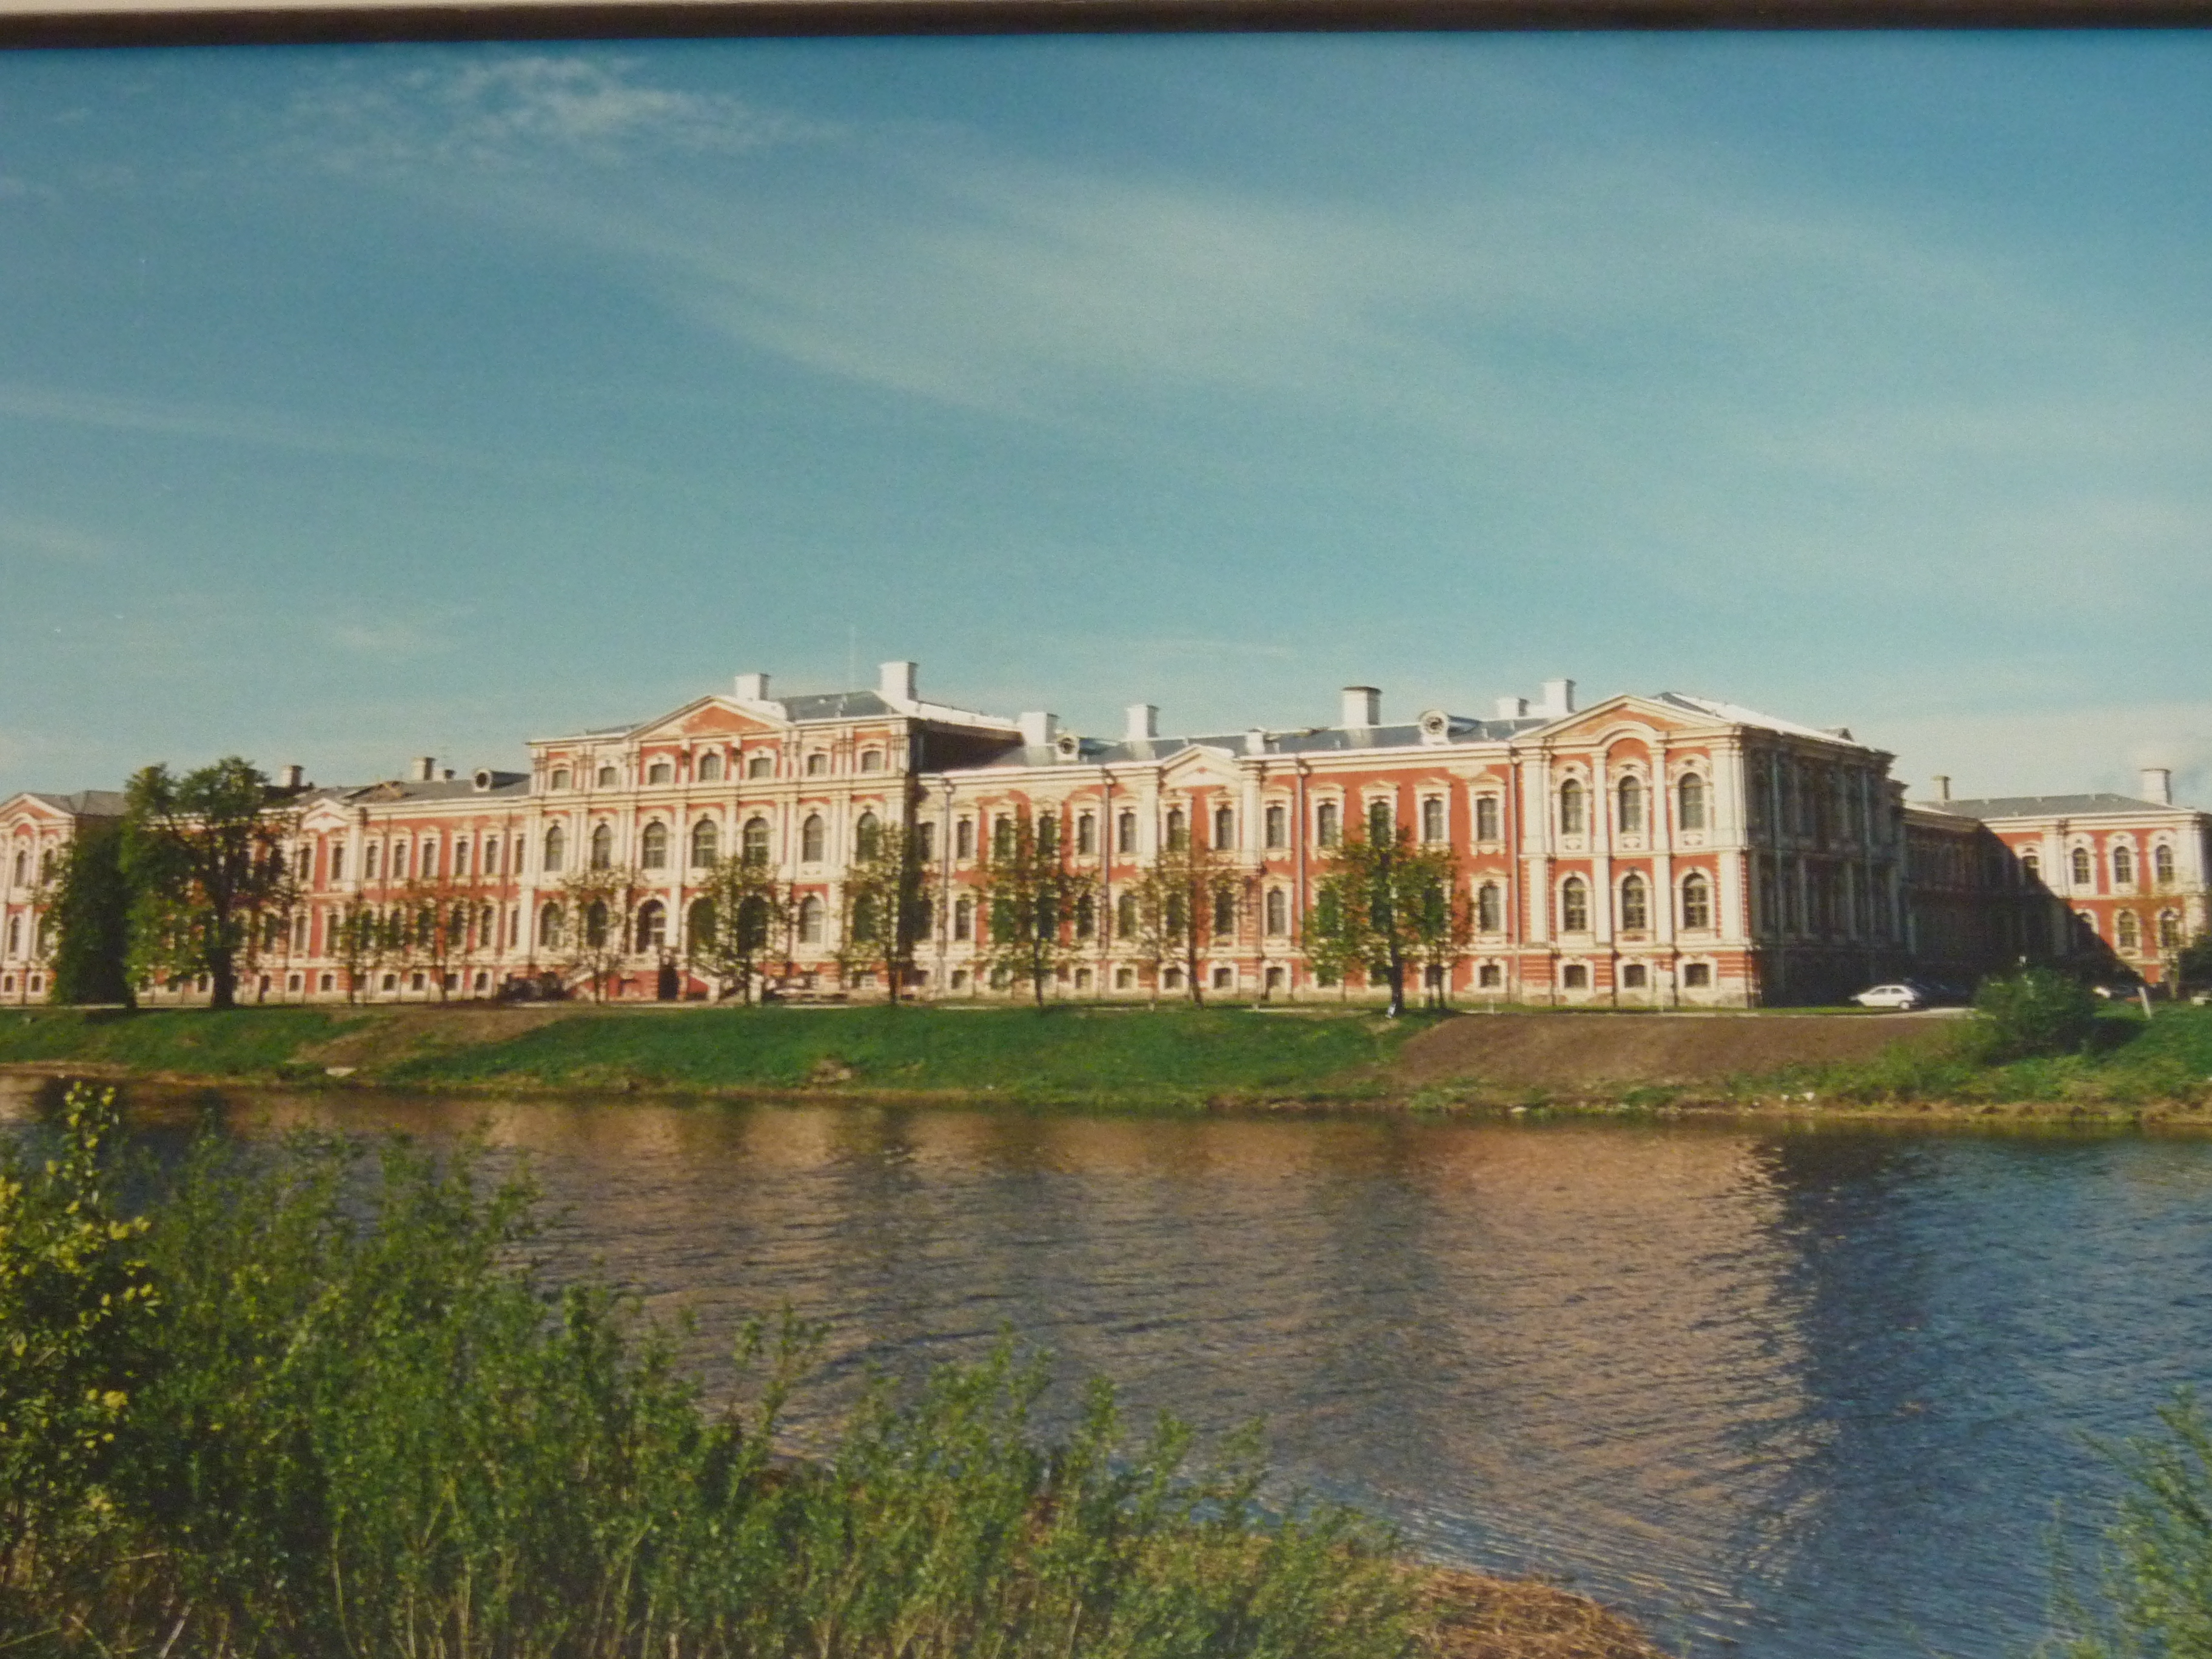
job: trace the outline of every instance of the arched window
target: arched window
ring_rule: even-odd
[[[2124,842],[2113,846],[2111,855],[2113,883],[2118,885],[2132,884],[2135,878],[2134,857],[2132,848]]]
[[[19,915],[9,918],[8,926],[7,952],[10,957],[21,956],[21,951],[22,928],[23,918]]]
[[[955,902],[953,919],[953,936],[956,940],[970,940],[974,935],[975,902],[972,898],[963,896]]]
[[[1495,883],[1486,881],[1479,887],[1476,896],[1476,927],[1486,934],[1503,932],[1503,896],[1501,888]]]
[[[421,847],[419,873],[423,879],[434,878],[441,874],[440,859],[441,845],[435,837],[425,838]]]
[[[809,895],[801,900],[798,912],[799,942],[804,945],[820,945],[823,941],[824,906],[819,896]]]
[[[922,822],[915,826],[915,857],[922,863],[933,862],[936,857],[935,840],[937,825],[932,822]]]
[[[2022,854],[2021,861],[2021,876],[2024,884],[2032,887],[2040,884],[2040,868],[2039,854],[2031,851]]]
[[[562,911],[558,903],[549,902],[543,906],[539,914],[538,942],[542,948],[559,949],[563,942]]]
[[[881,826],[876,814],[871,811],[864,811],[856,823],[854,838],[854,853],[857,860],[864,862],[876,859],[881,848]]]
[[[2092,859],[2087,848],[2077,847],[2072,849],[2070,856],[2071,881],[2077,886],[2088,886],[2093,881]]]
[[[594,826],[591,835],[589,855],[589,868],[596,871],[611,868],[613,848],[613,831],[611,823],[602,822]]]
[[[1281,937],[1288,933],[1288,894],[1281,888],[1270,888],[1266,894],[1264,910],[1265,930],[1270,937]]]
[[[1188,848],[1188,841],[1186,814],[1181,807],[1169,809],[1165,821],[1165,845],[1170,851],[1179,851]]]
[[[1139,931],[1139,921],[1137,898],[1134,894],[1124,892],[1117,898],[1115,918],[1115,925],[1117,933],[1125,939],[1132,937]]]
[[[1561,784],[1558,792],[1560,834],[1567,836],[1578,836],[1586,833],[1586,798],[1583,784],[1578,780],[1570,779]]]
[[[1217,890],[1213,896],[1212,912],[1213,933],[1218,939],[1233,935],[1237,920],[1237,902],[1234,891],[1224,887]]]
[[[877,940],[878,915],[878,901],[873,894],[863,892],[854,897],[852,903],[848,937],[854,944],[872,944]]]
[[[883,770],[884,757],[882,751],[870,749],[860,755],[860,769],[862,773],[875,773]]]
[[[972,819],[963,817],[956,821],[954,836],[955,858],[963,860],[972,859],[975,850],[975,824]]]
[[[1562,931],[1569,933],[1587,932],[1589,927],[1589,893],[1587,884],[1579,876],[1571,876],[1562,883],[1560,890],[1560,914]]]
[[[1424,799],[1421,805],[1422,837],[1425,842],[1439,843],[1446,840],[1446,815],[1445,802],[1440,798],[1431,797]]]
[[[594,901],[584,915],[584,935],[586,946],[592,949],[602,949],[606,945],[609,933],[609,910],[605,902]]]
[[[1097,927],[1097,910],[1095,900],[1090,894],[1085,893],[1078,898],[1074,906],[1073,919],[1074,933],[1078,939],[1088,940],[1095,937]]]
[[[801,860],[805,862],[820,862],[824,857],[826,848],[826,829],[824,821],[819,814],[809,814],[801,826]]]
[[[719,853],[719,831],[715,820],[703,817],[696,823],[690,836],[690,862],[694,868],[710,868],[717,862]]]
[[[18,848],[14,856],[12,884],[20,888],[27,883],[28,866],[28,857],[27,850]]]
[[[2182,944],[2180,918],[2177,912],[2171,910],[2161,911],[2157,920],[2158,943],[2161,950],[2171,951],[2179,949]]]
[[[1285,848],[1287,842],[1287,814],[1285,807],[1281,803],[1273,803],[1265,807],[1264,821],[1265,846],[1272,851]]]
[[[1709,929],[1712,925],[1711,884],[1709,878],[1701,872],[1693,872],[1684,878],[1680,884],[1681,905],[1681,926],[1686,929]]]
[[[699,757],[696,771],[697,779],[702,782],[718,781],[723,777],[724,760],[720,751],[710,751]]]
[[[1079,856],[1095,855],[1097,851],[1097,821],[1095,814],[1088,811],[1079,814],[1076,822],[1076,851]]]
[[[1494,842],[1500,839],[1501,809],[1499,799],[1492,795],[1483,795],[1476,800],[1476,835],[1479,841]]]
[[[1705,780],[1698,774],[1685,774],[1677,786],[1679,827],[1685,830],[1704,830],[1706,827],[1707,791]]]
[[[1639,834],[1644,830],[1644,795],[1642,781],[1634,776],[1622,778],[1617,787],[1617,827],[1623,834]]]
[[[1014,819],[1009,815],[1001,815],[996,819],[993,828],[992,844],[992,856],[995,859],[1003,860],[1013,856],[1016,845],[1016,830]]]
[[[2118,950],[2131,952],[2138,949],[2140,943],[2139,921],[2136,914],[2130,910],[2120,910],[2115,915],[2115,936]]]
[[[1213,814],[1212,846],[1217,850],[1231,850],[1235,845],[1235,822],[1233,810],[1226,805],[1216,807]]]
[[[1049,856],[1055,853],[1058,848],[1060,821],[1055,813],[1048,811],[1039,813],[1035,822],[1035,842],[1038,852]]]
[[[393,879],[404,879],[409,874],[409,843],[403,840],[394,844],[392,850],[391,875]]]
[[[829,757],[825,752],[817,751],[808,755],[805,763],[806,775],[818,776],[826,775],[829,769]]]
[[[770,832],[768,820],[757,815],[745,822],[741,833],[741,856],[748,865],[761,866],[768,863],[770,856]]]
[[[1620,887],[1620,924],[1625,931],[1643,931],[1649,927],[1648,886],[1641,874],[1632,872],[1624,878]]]
[[[643,869],[654,870],[665,869],[668,861],[669,837],[666,823],[656,821],[647,824],[643,830],[641,841],[641,865]]]
[[[747,761],[747,777],[754,779],[771,778],[774,769],[774,759],[771,754],[765,752],[754,752]]]
[[[2170,883],[2175,879],[2176,864],[2172,845],[2161,843],[2154,848],[2152,858],[2154,878],[2160,883]]]
[[[1322,802],[1317,806],[1316,820],[1316,837],[1318,846],[1332,848],[1339,844],[1340,839],[1340,809],[1334,802]]]
[[[653,761],[647,768],[647,785],[665,785],[672,782],[674,770],[672,763],[665,759]]]
[[[714,908],[711,901],[702,897],[692,903],[687,912],[686,932],[688,946],[696,951],[711,949],[715,942],[716,933]]]
[[[740,904],[738,914],[738,927],[741,945],[748,951],[759,951],[766,947],[774,915],[767,900],[759,894],[747,896]]]
[[[1369,802],[1367,809],[1367,833],[1370,842],[1378,845],[1389,843],[1394,838],[1392,806],[1388,800],[1377,799]]]
[[[1119,814],[1116,829],[1116,850],[1122,854],[1134,854],[1138,849],[1138,817],[1133,811],[1123,811]]]

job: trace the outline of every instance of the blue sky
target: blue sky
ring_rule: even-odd
[[[301,762],[323,782],[392,776],[410,755],[507,765],[526,737],[647,716],[757,668],[789,690],[827,690],[892,656],[920,659],[926,695],[1108,732],[1141,699],[1174,731],[1329,721],[1342,683],[1379,684],[1394,716],[1439,704],[1469,714],[1567,674],[1586,697],[1674,688],[1853,731],[1967,794],[2127,787],[2142,763],[2174,765],[2184,798],[2212,805],[2205,594],[2212,540],[2212,33],[1127,38],[13,53],[0,73],[0,791],[110,785],[149,760]]]

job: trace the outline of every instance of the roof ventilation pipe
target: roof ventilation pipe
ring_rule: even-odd
[[[1341,707],[1341,725],[1347,729],[1370,729],[1381,726],[1381,693],[1377,688],[1362,685],[1343,687]]]

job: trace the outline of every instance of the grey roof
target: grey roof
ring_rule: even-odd
[[[885,716],[896,711],[874,690],[852,690],[778,698],[788,720],[795,722],[814,720]]]
[[[1913,802],[1914,805],[1935,811],[1985,821],[2045,817],[2073,817],[2122,814],[2168,814],[2186,809],[2110,793]]]
[[[983,763],[994,767],[1039,767],[1059,763],[1110,764],[1164,761],[1194,747],[1209,747],[1241,756],[1247,753],[1247,732],[1116,740],[1079,737],[1075,757],[1066,761],[1051,746],[1015,747]],[[1418,724],[1371,727],[1319,727],[1264,732],[1264,753],[1271,757],[1423,746],[1423,735]],[[1500,740],[1551,722],[1543,717],[1500,720],[1451,716],[1448,736],[1452,743]]]
[[[494,771],[491,788],[479,791],[471,778],[428,781],[390,780],[378,783],[312,792],[345,805],[393,800],[430,802],[469,798],[499,798],[528,794],[530,778],[526,773]]]
[[[33,799],[78,817],[121,817],[126,811],[127,799],[122,791],[88,789],[69,793],[28,792]]]

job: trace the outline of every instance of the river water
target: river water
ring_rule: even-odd
[[[1410,1121],[1394,1118],[1179,1121],[862,1108],[334,1097],[142,1097],[133,1105],[156,1135],[204,1111],[236,1134],[301,1126],[407,1133],[438,1143],[479,1128],[500,1160],[526,1155],[556,1211],[559,1246],[638,1288],[655,1311],[693,1310],[693,1359],[713,1376],[743,1316],[786,1301],[829,1326],[821,1415],[868,1365],[909,1373],[934,1358],[980,1356],[1004,1328],[1054,1353],[1061,1376],[1110,1376],[1136,1421],[1167,1408],[1213,1435],[1259,1415],[1285,1483],[1356,1501],[1395,1519],[1419,1553],[1452,1563],[1552,1575],[1637,1613],[1672,1647],[1769,1659],[2014,1655],[2040,1631],[2056,1502],[2065,1500],[2077,1540],[2113,1480],[2083,1437],[2143,1432],[2176,1386],[2204,1381],[2212,1342],[2212,1142],[2129,1135]],[[0,1110],[21,1123],[39,1108],[32,1085],[0,1080]]]

